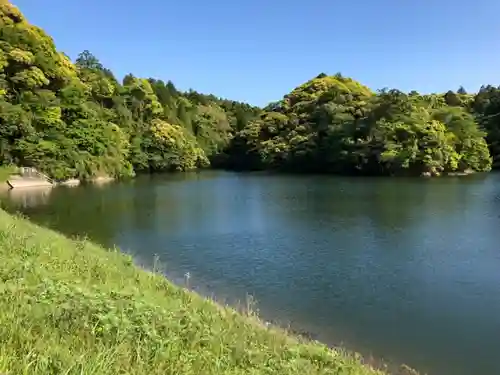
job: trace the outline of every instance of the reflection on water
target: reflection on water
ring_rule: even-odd
[[[144,176],[132,181],[101,186],[61,187],[41,196],[18,192],[25,197],[3,196],[4,204],[11,210],[19,209],[36,221],[71,235],[84,234],[108,246],[115,244],[134,253],[147,266],[157,253],[172,277],[181,279],[185,272],[190,272],[194,285],[207,287],[218,296],[243,300],[247,292],[254,295],[265,318],[293,324],[329,343],[344,342],[347,346],[397,362],[403,362],[434,375],[499,374],[500,366],[496,358],[500,340],[500,249],[498,242],[500,223],[500,174],[471,176],[464,178],[413,179],[346,178],[323,176],[282,176],[208,172],[160,176]]]
[[[14,189],[4,189],[0,191],[0,196],[5,199],[6,199],[20,209],[27,209],[31,207],[36,207],[48,204],[50,195],[52,191],[52,187],[42,186],[44,187],[34,187]]]

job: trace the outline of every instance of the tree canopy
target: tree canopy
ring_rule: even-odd
[[[52,39],[40,28],[30,24],[18,9],[6,0],[0,0],[0,163],[35,167],[56,179],[76,178],[85,179],[100,175],[124,177],[140,172],[182,171],[211,166],[246,170],[265,169],[336,173],[390,175],[438,175],[446,173],[490,170],[491,166],[500,164],[500,87],[483,86],[477,94],[467,93],[463,87],[442,93],[424,95],[414,91],[407,94],[395,89],[386,89],[375,92],[358,82],[339,73],[332,76],[322,73],[294,89],[280,100],[262,109],[248,104],[199,93],[191,89],[183,92],[170,81],[126,75],[121,81],[89,51],[83,51],[74,62],[57,50]]]
[[[293,90],[280,101],[270,104],[261,115],[236,134],[228,150],[228,164],[235,169],[271,169],[371,175],[421,175],[436,176],[447,173],[466,173],[474,171],[490,171],[492,163],[490,150],[495,158],[499,157],[499,132],[500,109],[494,95],[499,89],[482,89],[476,97],[467,94],[463,88],[456,92],[450,91],[443,94],[421,95],[415,91],[407,94],[395,89],[383,89],[376,93],[360,83],[339,74],[328,76],[323,73]]]
[[[62,179],[71,177],[88,178],[101,174],[116,176],[131,176],[137,171],[163,171],[186,170],[209,165],[209,158],[228,145],[234,129],[241,128],[260,111],[256,107],[193,92],[182,93],[176,89],[173,83],[127,75],[121,83],[90,51],[83,51],[73,64],[66,55],[56,50],[53,40],[41,29],[28,23],[19,10],[7,1],[1,0],[0,7],[0,159],[3,164],[13,164],[36,167],[54,178]]]

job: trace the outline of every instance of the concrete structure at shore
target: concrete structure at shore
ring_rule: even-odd
[[[22,167],[18,169],[17,173],[11,175],[6,182],[10,189],[17,188],[46,187],[52,187],[60,185],[67,186],[71,186],[71,187],[80,185],[81,180],[73,178],[65,180],[57,181],[31,167]],[[88,181],[97,184],[104,184],[115,180],[110,176],[98,176]]]
[[[10,188],[18,188],[41,187],[46,187],[53,186],[53,181],[47,176],[39,172],[34,168],[19,168],[18,174],[11,175],[6,182]]]
[[[78,186],[80,184],[80,180],[76,179],[70,179],[62,181],[55,181],[46,175],[38,171],[34,168],[24,167],[20,167],[17,174],[12,174],[6,182],[11,189],[16,188],[46,187],[50,187],[58,185],[74,186]]]

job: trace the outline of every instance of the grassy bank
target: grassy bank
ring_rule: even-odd
[[[109,251],[89,242],[73,240],[0,210],[0,352],[0,373],[11,374],[257,374],[349,374],[357,375],[383,374],[361,364],[359,360],[343,352],[330,350],[320,344],[303,342],[277,329],[267,329],[254,318],[241,315],[230,309],[219,306],[211,301],[173,285],[160,275],[145,271],[135,266],[131,258],[116,251]]]
[[[15,174],[16,168],[15,166],[0,166],[0,183],[5,183],[14,172]]]

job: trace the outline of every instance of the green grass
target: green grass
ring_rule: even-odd
[[[0,183],[3,183],[8,180],[9,177],[16,171],[16,167],[14,166],[0,166]]]
[[[0,210],[0,374],[20,375],[25,374],[145,374],[199,375],[220,374],[301,374],[373,375],[382,373],[362,364],[359,358],[339,350],[331,350],[321,344],[300,340],[277,328],[266,328],[256,317],[244,315],[172,284],[161,275],[146,271],[135,266],[131,257],[114,250],[107,250],[89,242],[71,239]]]

